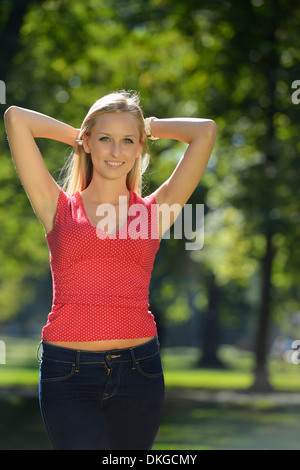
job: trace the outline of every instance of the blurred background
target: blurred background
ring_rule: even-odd
[[[198,250],[185,250],[186,239],[177,239],[171,229],[170,239],[163,239],[156,259],[151,282],[151,308],[157,319],[167,388],[166,412],[155,446],[161,449],[221,449],[298,448],[300,401],[300,382],[296,343],[300,338],[299,271],[300,253],[299,160],[300,88],[300,5],[292,0],[247,0],[241,1],[163,0],[0,0],[1,61],[0,68],[2,118],[0,128],[0,342],[0,449],[49,449],[39,413],[37,396],[38,366],[35,355],[42,327],[51,308],[52,290],[48,250],[42,226],[34,215],[11,160],[3,122],[3,113],[11,104],[32,109],[79,127],[89,107],[101,96],[119,89],[139,91],[145,116],[170,117],[200,117],[214,119],[219,127],[217,141],[204,175],[188,203],[204,205],[204,246]],[[143,196],[149,194],[170,176],[186,147],[182,143],[162,139],[150,143],[151,163],[144,178]],[[60,143],[39,138],[38,143],[49,170],[56,180],[71,149]]]

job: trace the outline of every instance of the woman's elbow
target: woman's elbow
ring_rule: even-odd
[[[206,119],[208,120],[200,120],[197,134],[194,138],[202,140],[203,138],[206,139],[212,140],[214,142],[216,139],[218,131],[218,129],[217,125],[215,121],[211,119]]]
[[[216,138],[218,132],[218,128],[216,122],[213,120],[209,120],[207,121],[208,133],[213,136],[212,137]]]
[[[9,121],[13,120],[18,112],[18,107],[13,105],[6,110],[4,114],[4,118],[5,122],[9,122]]]

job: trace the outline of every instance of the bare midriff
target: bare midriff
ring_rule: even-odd
[[[55,346],[63,347],[73,349],[79,350],[96,351],[104,351],[118,349],[124,349],[137,346],[152,340],[154,336],[151,337],[143,338],[126,339],[108,340],[95,341],[77,342],[61,342],[45,341],[45,343]]]

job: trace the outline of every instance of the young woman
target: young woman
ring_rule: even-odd
[[[100,99],[91,107],[79,130],[40,113],[13,106],[5,112],[5,125],[15,166],[36,215],[44,226],[50,254],[50,262],[53,280],[53,303],[47,322],[42,331],[42,350],[40,362],[40,406],[47,433],[55,449],[151,449],[161,420],[164,401],[164,384],[155,319],[148,307],[149,286],[154,260],[163,234],[174,222],[176,215],[165,217],[158,211],[161,204],[184,206],[196,187],[205,169],[216,138],[216,126],[213,120],[180,118],[168,119],[144,118],[136,93],[121,92],[108,95]],[[142,175],[149,162],[149,155],[143,153],[146,139],[164,138],[175,139],[189,144],[186,152],[169,178],[151,194],[145,197],[141,197]],[[64,185],[58,185],[47,169],[35,141],[39,137],[58,140],[74,147],[68,166]]]

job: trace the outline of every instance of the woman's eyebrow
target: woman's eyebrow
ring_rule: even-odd
[[[111,136],[111,134],[101,131],[99,132],[97,132],[96,135],[103,134],[109,136]],[[132,134],[126,134],[128,135],[124,135],[124,137],[136,137],[136,135]]]

